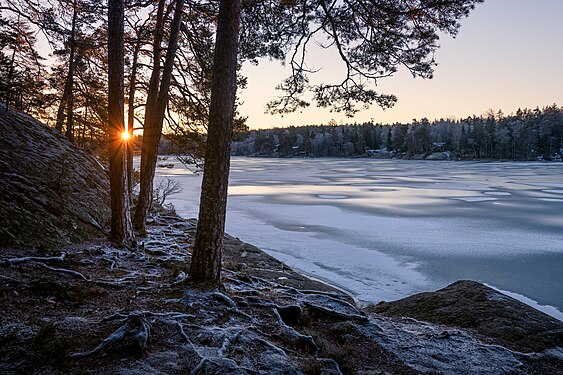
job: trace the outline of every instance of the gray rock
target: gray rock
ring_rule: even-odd
[[[370,312],[397,317],[401,316],[413,318],[419,320],[472,330],[482,336],[513,350],[524,352],[542,352],[547,349],[563,346],[563,322],[532,308],[525,304],[477,282],[461,280],[435,292],[421,293],[394,302],[384,303],[368,308]]]
[[[78,243],[104,235],[102,229],[108,224],[110,216],[109,197],[109,182],[106,172],[98,161],[67,141],[65,137],[57,131],[24,114],[11,109],[7,112],[0,105],[0,248],[19,247],[53,248],[62,244]]]

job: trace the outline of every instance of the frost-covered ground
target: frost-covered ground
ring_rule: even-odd
[[[367,301],[393,300],[418,292],[437,289],[459,279],[474,279],[500,289],[563,320],[563,227],[563,163],[510,163],[448,162],[348,159],[277,159],[233,158],[231,170],[227,222],[227,232],[256,245],[291,266],[350,291],[359,299]],[[157,178],[169,177],[182,183],[183,192],[169,198],[183,217],[196,217],[201,179],[176,162],[174,169],[158,168]],[[165,163],[175,162],[170,157]]]

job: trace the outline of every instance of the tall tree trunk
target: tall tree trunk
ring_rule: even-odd
[[[7,85],[8,87],[6,94],[5,103],[5,112],[8,112],[9,105],[13,90],[13,78],[15,59],[16,52],[16,48],[14,45],[14,47],[11,58],[10,67],[8,75]]]
[[[135,44],[132,63],[128,99],[128,113],[127,130],[129,134],[129,141],[127,144],[127,169],[128,189],[128,193],[130,197],[132,196],[133,184],[132,182],[133,178],[133,158],[134,154],[133,145],[133,134],[135,114],[135,105],[136,83],[138,64],[138,58],[141,46],[141,42],[139,38]]]
[[[88,120],[88,99],[86,99],[85,111],[82,123],[82,125],[79,131],[80,141],[80,146],[84,148],[85,144],[85,139],[86,123]]]
[[[241,4],[239,0],[221,0],[218,19],[213,71],[211,98],[208,129],[207,148],[205,158],[204,174],[201,193],[199,218],[193,252],[189,279],[195,285],[205,287],[216,287],[220,285],[222,246],[225,222],[230,155],[236,88],[236,75]]]
[[[68,103],[69,99],[72,94],[74,83],[74,71],[75,49],[75,38],[77,18],[77,4],[74,0],[73,7],[73,12],[70,41],[70,51],[68,71],[62,98],[59,105],[55,127],[58,130],[62,132],[65,115],[65,107],[67,107],[67,121],[68,120],[72,121],[72,109],[73,103],[69,107]],[[67,137],[69,135],[67,129]]]
[[[108,0],[108,87],[109,149],[110,173],[111,205],[112,212],[110,237],[112,241],[119,243],[132,243],[133,237],[129,206],[129,197],[127,193],[127,176],[125,168],[125,146],[122,135],[125,130],[124,123],[124,9],[123,0]]]
[[[66,131],[66,135],[67,139],[71,142],[74,142],[74,115],[73,111],[74,105],[74,94],[71,88],[67,101],[67,112]]]
[[[152,160],[153,156],[148,154],[156,153],[150,145],[155,142],[151,140],[154,136],[150,126],[158,101],[158,91],[160,76],[160,62],[163,36],[164,10],[165,0],[160,0],[158,4],[155,29],[153,41],[153,65],[147,96],[145,108],[145,116],[143,126],[143,137],[141,151],[140,188],[137,204],[133,221],[133,225],[142,234],[145,230],[146,213],[148,212],[152,198],[152,179],[154,174],[150,172],[151,169],[148,161]]]
[[[146,218],[150,207],[158,150],[158,145],[160,141],[162,130],[165,111],[168,101],[170,85],[178,41],[183,8],[184,0],[176,0],[176,3],[162,76],[155,105],[150,107],[147,105],[145,116],[142,153],[140,191],[134,219],[135,227],[141,232],[145,231]]]

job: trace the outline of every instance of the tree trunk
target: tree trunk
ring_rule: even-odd
[[[72,109],[73,103],[68,105],[69,98],[72,94],[74,83],[74,70],[75,48],[75,38],[77,18],[77,5],[75,0],[73,6],[73,14],[70,41],[70,51],[68,71],[62,98],[58,109],[55,127],[58,130],[62,132],[65,114],[65,107],[67,107],[67,117],[72,123]],[[69,136],[68,129],[67,130],[67,137]]]
[[[146,216],[149,209],[152,198],[152,181],[154,177],[154,167],[151,168],[149,160],[156,159],[156,152],[153,148],[154,140],[154,132],[149,128],[158,102],[158,91],[160,76],[160,69],[161,47],[163,35],[164,0],[160,0],[158,5],[153,43],[153,66],[147,96],[145,108],[145,117],[143,127],[143,137],[141,151],[140,184],[140,190],[134,217],[133,222],[134,227],[141,233],[145,233],[145,228]]]
[[[133,238],[129,207],[129,198],[127,192],[127,176],[125,168],[125,146],[122,135],[125,130],[124,123],[124,41],[124,7],[123,0],[109,0],[108,7],[108,100],[109,135],[110,183],[111,195],[111,206],[112,212],[110,237],[112,241],[126,244],[132,242]]]
[[[132,183],[133,175],[133,158],[134,154],[133,145],[133,131],[134,127],[136,82],[138,63],[138,58],[141,46],[141,42],[139,38],[135,44],[132,63],[128,99],[128,123],[127,130],[129,134],[129,141],[127,144],[127,169],[128,189],[128,193],[131,198],[132,192],[133,187]]]
[[[230,155],[236,88],[236,76],[240,15],[241,5],[240,0],[221,0],[219,12],[214,59],[211,98],[208,131],[207,146],[202,187],[199,218],[193,252],[189,279],[194,285],[202,287],[216,287],[220,285],[222,245],[225,222]]]
[[[69,141],[73,143],[74,143],[74,115],[73,111],[74,105],[74,94],[71,88],[67,101],[67,111],[66,132],[66,136]]]
[[[145,231],[146,218],[151,205],[152,193],[158,150],[158,145],[160,141],[162,130],[165,111],[168,102],[169,90],[177,47],[183,8],[184,0],[177,0],[174,13],[161,81],[157,92],[156,103],[151,103],[150,108],[147,101],[145,116],[141,162],[140,191],[134,219],[135,226],[141,233]]]
[[[6,93],[5,110],[6,114],[8,111],[9,105],[13,89],[14,84],[13,83],[13,78],[15,59],[16,52],[16,48],[14,45],[14,47],[11,58],[10,66],[7,83],[8,88]]]

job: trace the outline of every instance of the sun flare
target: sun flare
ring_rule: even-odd
[[[130,135],[128,131],[124,131],[122,134],[122,138],[124,141],[128,141],[130,139]]]

